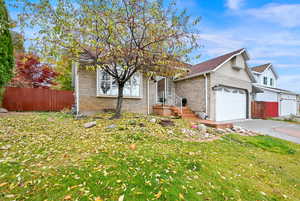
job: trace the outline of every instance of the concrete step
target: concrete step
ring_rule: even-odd
[[[194,122],[200,123],[205,125],[209,127],[218,128],[220,129],[233,128],[233,124],[231,123],[223,123],[215,122],[210,120],[206,120],[198,119],[199,120],[194,120]]]

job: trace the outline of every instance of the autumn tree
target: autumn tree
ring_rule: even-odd
[[[140,72],[146,75],[154,74],[159,75],[173,75],[182,69],[187,61],[189,53],[198,47],[195,34],[197,34],[196,27],[199,19],[192,21],[185,11],[180,11],[176,9],[176,4],[172,2],[168,4],[161,0],[61,0],[56,2],[45,0],[41,0],[36,3],[27,0],[23,0],[26,7],[24,15],[21,19],[23,25],[35,25],[38,30],[36,47],[45,55],[56,57],[63,51],[67,51],[72,59],[81,63],[81,67],[97,69],[95,68],[100,68],[114,78],[118,86],[118,97],[115,118],[121,117],[121,112],[123,97],[123,92],[125,84],[136,72]]]
[[[31,54],[24,54],[22,53],[17,56],[16,63],[16,73],[15,77],[11,81],[10,85],[17,87],[22,87],[43,88],[48,88],[56,84],[54,80],[58,75],[59,74],[55,72],[52,67],[47,64],[43,63],[41,63],[39,57],[35,55]]]
[[[72,85],[72,61],[67,55],[63,55],[59,58],[55,58],[57,59],[51,63],[54,63],[55,65],[55,70],[59,75],[55,78],[55,82],[58,84],[54,86],[55,89],[66,90],[73,90],[74,87]]]
[[[14,55],[21,54],[19,53],[23,53],[25,52],[24,43],[24,38],[20,33],[13,31],[11,31],[12,41],[14,49]]]
[[[12,77],[13,71],[14,62],[12,36],[11,38],[10,25],[9,18],[7,10],[5,4],[3,0],[0,0],[0,89],[6,85]]]

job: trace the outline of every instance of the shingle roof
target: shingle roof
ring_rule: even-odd
[[[189,74],[190,75],[196,74],[204,72],[208,72],[213,70],[217,68],[220,65],[233,56],[237,54],[241,53],[246,50],[243,48],[226,54],[212,59],[206,61],[196,65],[192,66],[190,71]]]
[[[272,64],[268,63],[266,64],[265,64],[253,67],[250,69],[253,71],[261,73],[265,71],[265,70]]]

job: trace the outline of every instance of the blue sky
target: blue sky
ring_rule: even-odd
[[[295,91],[300,93],[300,0],[200,0],[178,0],[178,8],[187,8],[188,14],[194,17],[201,16],[202,19],[199,25],[200,35],[199,43],[203,46],[199,51],[201,58],[193,63],[198,63],[207,59],[218,56],[225,53],[242,48],[247,49],[251,59],[248,63],[253,66],[271,62],[279,74],[279,87]],[[8,7],[12,18],[16,18],[17,10],[11,7]],[[32,33],[29,29],[27,33]]]
[[[200,61],[220,55],[243,47],[247,49],[251,59],[248,65],[253,66],[271,62],[279,74],[279,87],[295,91],[300,93],[300,0],[202,0],[179,0],[179,6],[188,9],[190,16],[201,16],[202,20],[200,24],[200,43],[204,47],[199,51],[202,55]]]

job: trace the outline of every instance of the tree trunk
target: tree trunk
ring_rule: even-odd
[[[124,84],[119,84],[118,87],[118,92],[117,103],[115,115],[111,118],[113,119],[119,119],[121,116],[121,111],[122,107],[123,97]]]

